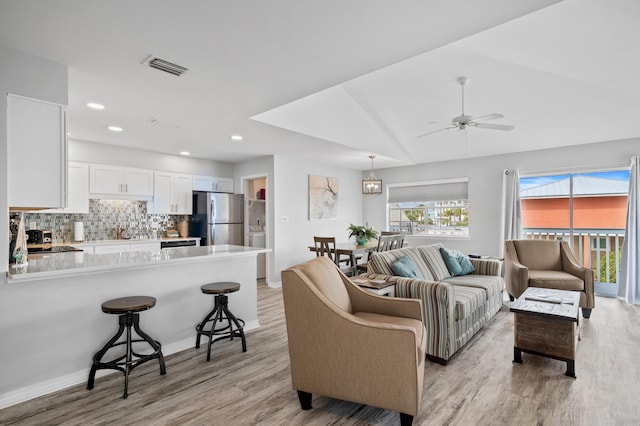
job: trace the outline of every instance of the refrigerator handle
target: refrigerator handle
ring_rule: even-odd
[[[209,245],[214,245],[215,243],[215,227],[212,223],[208,225],[209,229],[209,235],[208,237]]]
[[[211,196],[211,205],[210,203],[211,211],[211,217],[209,218],[211,223],[216,223],[216,214],[215,197]]]

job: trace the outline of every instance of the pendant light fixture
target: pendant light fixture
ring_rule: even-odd
[[[373,160],[375,157],[375,155],[370,155],[369,157],[371,160],[371,171],[367,179],[362,180],[362,194],[382,194],[382,180],[376,177],[373,171]]]

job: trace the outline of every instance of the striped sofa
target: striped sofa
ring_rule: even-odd
[[[451,276],[439,249],[443,244],[434,244],[423,246],[411,247],[371,254],[367,266],[367,273],[360,275],[372,279],[386,279],[395,283],[395,297],[417,298],[422,300],[425,311],[425,324],[427,331],[427,358],[435,362],[446,364],[451,357],[479,331],[479,329],[499,311],[503,302],[504,281],[501,275],[502,261],[491,259],[470,259],[475,268],[475,273],[471,275]],[[391,266],[396,260],[405,255],[411,259],[425,279],[417,279],[394,276]]]

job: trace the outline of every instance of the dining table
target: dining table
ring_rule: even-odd
[[[352,268],[352,275],[357,276],[356,259],[357,255],[360,254],[375,252],[378,247],[378,240],[369,240],[365,245],[360,245],[354,242],[336,242],[334,254],[348,256],[350,260],[350,264]],[[316,253],[316,246],[308,246],[309,250]]]

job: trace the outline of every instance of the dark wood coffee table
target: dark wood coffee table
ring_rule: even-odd
[[[529,287],[516,301],[510,309],[514,314],[514,362],[522,364],[522,352],[564,361],[567,363],[566,375],[575,378],[575,362],[577,341],[579,340],[579,306],[580,296],[579,292]]]

